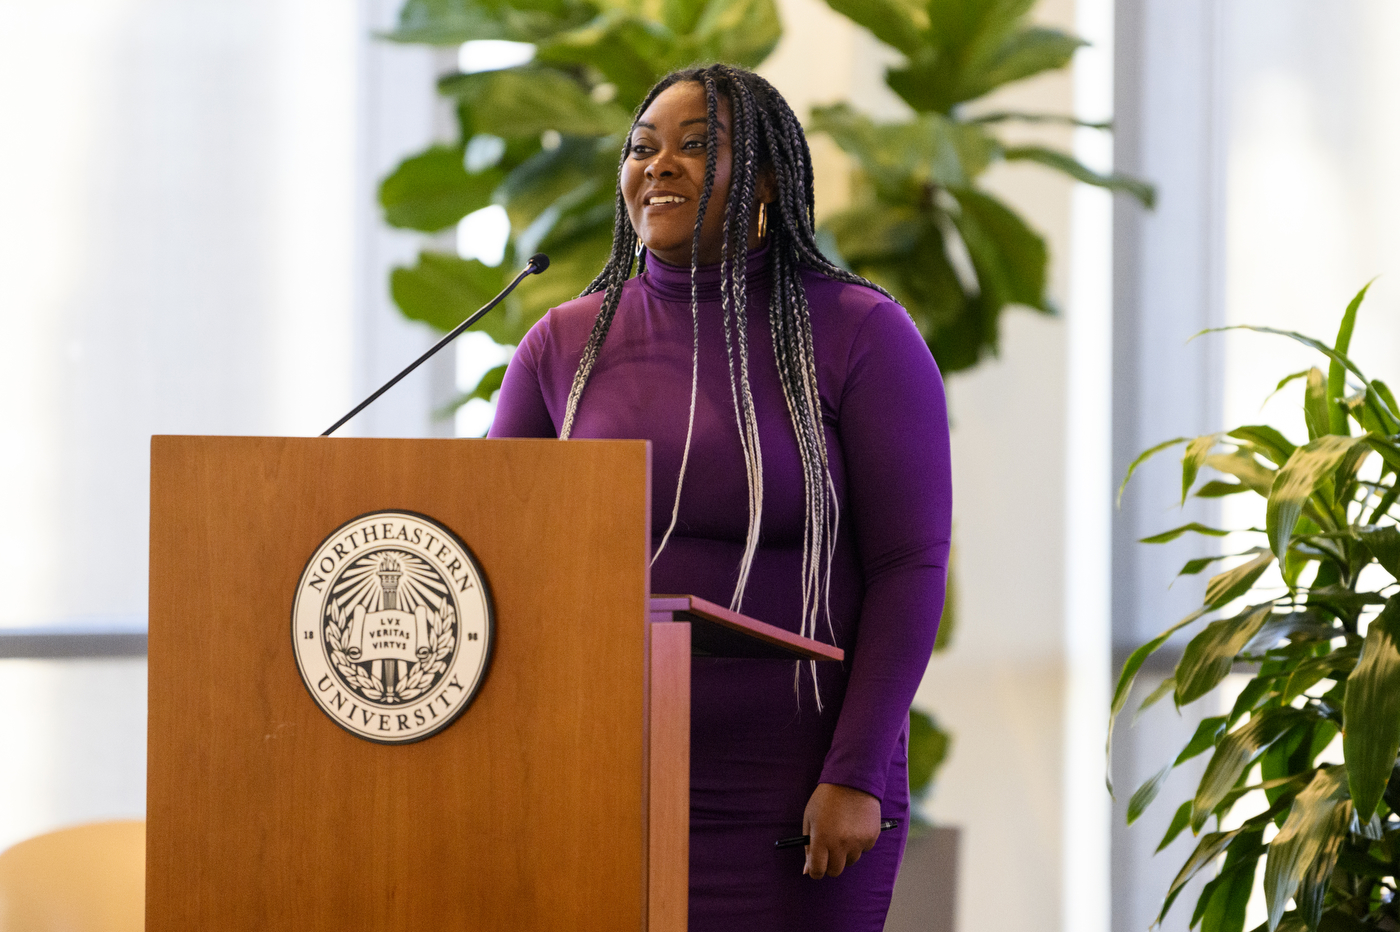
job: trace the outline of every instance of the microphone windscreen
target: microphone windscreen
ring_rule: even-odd
[[[549,257],[542,253],[537,253],[529,259],[529,264],[532,268],[534,274],[539,274],[546,270],[550,263]]]

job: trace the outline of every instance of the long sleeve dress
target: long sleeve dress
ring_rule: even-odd
[[[928,662],[943,604],[951,517],[949,445],[943,384],[931,354],[904,309],[872,289],[805,272],[830,472],[841,513],[830,588],[831,631],[822,619],[820,636],[847,651],[845,663],[817,663],[822,707],[818,713],[807,666],[796,690],[794,661],[695,659],[692,669],[690,932],[874,932],[882,930],[908,827],[908,708]],[[670,523],[689,412],[693,345],[690,271],[649,259],[645,273],[630,279],[576,414],[574,438],[649,439],[653,445],[653,548]],[[687,593],[728,605],[745,543],[748,494],[721,323],[719,268],[710,266],[698,272],[700,329],[698,397],[692,446],[676,529],[652,570],[653,591]],[[800,623],[804,507],[801,460],[777,373],[767,315],[771,287],[765,248],[748,255],[750,374],[764,467],[761,537],[741,611],[796,633]],[[572,380],[603,295],[595,293],[554,308],[526,335],[507,370],[490,437],[557,437]],[[902,822],[838,877],[815,880],[802,875],[803,849],[774,850],[775,839],[800,834],[805,804],[820,781],[854,787],[880,799],[882,815]]]

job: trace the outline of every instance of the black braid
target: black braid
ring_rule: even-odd
[[[757,417],[750,385],[747,314],[747,242],[758,182],[764,168],[771,168],[776,185],[774,201],[767,205],[769,261],[773,281],[768,314],[779,378],[802,460],[805,502],[803,580],[804,632],[815,636],[818,610],[825,607],[830,632],[830,614],[825,605],[838,520],[835,491],[829,472],[810,314],[802,275],[809,272],[888,293],[868,281],[831,263],[820,251],[815,238],[815,199],[812,160],[800,122],[782,96],[763,77],[728,65],[718,64],[669,74],[651,90],[636,111],[637,120],[662,92],[678,82],[696,82],[705,89],[708,120],[706,172],[692,244],[692,304],[697,352],[699,320],[696,286],[702,225],[712,195],[719,144],[717,112],[719,95],[728,99],[732,112],[732,168],[720,243],[722,321],[736,420],[748,472],[751,526],[734,600],[738,606],[761,524],[762,464]],[[590,334],[572,388],[562,436],[568,436],[578,404],[619,303],[623,286],[632,273],[637,242],[619,186],[612,253],[605,267],[584,293],[606,292],[604,301]],[[645,249],[636,263],[639,274],[645,267]],[[621,158],[628,157],[630,133]]]

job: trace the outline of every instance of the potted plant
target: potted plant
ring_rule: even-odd
[[[1400,929],[1400,815],[1400,540],[1396,504],[1400,494],[1400,407],[1386,383],[1365,377],[1347,354],[1364,288],[1346,309],[1334,344],[1266,327],[1235,328],[1289,337],[1325,356],[1328,372],[1313,368],[1284,377],[1278,389],[1300,382],[1308,439],[1298,446],[1272,425],[1250,425],[1202,437],[1173,439],[1142,454],[1128,472],[1159,451],[1184,442],[1182,498],[1256,494],[1265,500],[1265,528],[1240,532],[1257,536],[1258,544],[1240,553],[1190,560],[1181,572],[1192,576],[1221,560],[1230,566],[1208,581],[1201,607],[1134,652],[1125,663],[1113,697],[1112,716],[1121,712],[1142,663],[1179,630],[1206,621],[1187,645],[1173,674],[1143,702],[1144,708],[1170,695],[1179,708],[1213,693],[1232,670],[1247,669],[1253,674],[1228,713],[1203,719],[1191,740],[1131,797],[1126,818],[1132,823],[1153,800],[1171,769],[1203,753],[1212,754],[1193,797],[1179,806],[1158,851],[1188,829],[1200,839],[1166,892],[1160,922],[1191,878],[1214,863],[1217,873],[1202,889],[1191,921],[1205,932],[1240,932],[1261,858],[1268,918],[1261,931]],[[1192,523],[1144,540],[1163,543],[1189,532],[1223,537],[1226,532]],[[1263,809],[1243,817],[1233,810],[1253,791],[1263,792]],[[1275,565],[1279,572],[1272,585],[1264,574]]]

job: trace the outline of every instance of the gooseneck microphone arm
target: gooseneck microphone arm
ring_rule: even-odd
[[[538,252],[529,261],[527,265],[512,282],[488,303],[461,323],[428,350],[326,430],[319,436],[328,437],[384,393],[447,345],[501,302],[527,275],[543,273],[549,265],[548,256]]]

